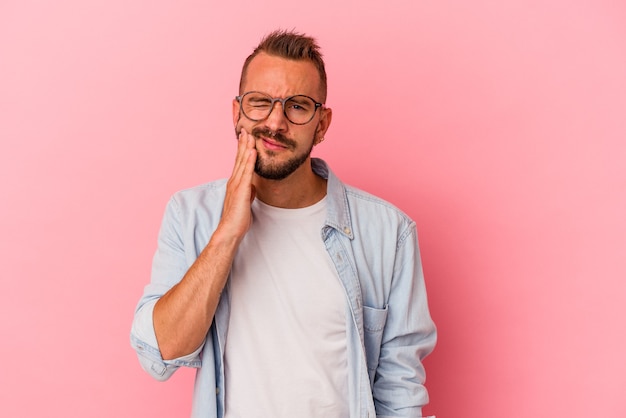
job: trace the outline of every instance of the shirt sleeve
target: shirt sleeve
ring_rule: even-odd
[[[397,417],[421,417],[422,406],[428,403],[428,394],[424,384],[426,376],[422,361],[433,350],[436,343],[436,328],[430,316],[415,226],[413,224],[399,240],[387,310],[387,320],[384,327],[379,360],[373,384],[373,395],[378,418]]]
[[[197,368],[201,366],[200,354],[203,348],[203,344],[192,353],[172,360],[164,360],[160,352],[154,330],[153,317],[154,306],[165,293],[181,280],[188,268],[180,223],[178,206],[176,200],[172,198],[167,206],[159,234],[157,249],[153,261],[151,282],[145,287],[144,292],[137,306],[132,324],[130,337],[131,345],[136,351],[142,368],[157,380],[166,380],[181,366]]]
[[[202,345],[192,353],[172,360],[164,360],[161,355],[153,328],[152,314],[156,300],[147,303],[136,313],[131,330],[131,345],[137,353],[140,364],[144,370],[157,380],[164,381],[168,379],[181,366],[198,368],[201,367],[200,354],[205,344]]]

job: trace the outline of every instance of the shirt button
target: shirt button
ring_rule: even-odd
[[[218,394],[219,396],[220,390],[220,388],[218,387],[217,386],[215,391],[217,396]]]
[[[344,227],[343,232],[348,235],[350,235],[351,231],[349,227],[345,226],[347,227]]]

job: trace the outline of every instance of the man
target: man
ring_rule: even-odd
[[[326,107],[326,73],[316,40],[293,32],[276,31],[267,36],[244,63],[238,95],[233,102],[233,120],[238,142],[232,177],[174,194],[166,209],[153,264],[152,279],[138,305],[130,337],[144,369],[157,379],[166,381],[180,365],[197,368],[192,417],[421,417],[421,407],[428,402],[421,360],[434,349],[437,332],[429,315],[414,222],[387,202],[341,183],[322,160],[310,158],[311,148],[323,141],[332,119],[332,110]]]

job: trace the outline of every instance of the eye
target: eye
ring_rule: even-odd
[[[249,98],[247,102],[247,105],[252,107],[255,108],[263,108],[270,107],[271,103],[271,100],[261,97],[255,97],[253,98]]]
[[[272,104],[271,98],[267,95],[255,92],[245,93],[243,100],[243,104],[244,108],[251,110],[262,110],[270,108]]]
[[[290,99],[286,104],[289,110],[292,110],[298,112],[309,112],[313,105],[309,99],[305,97],[301,96],[297,96]]]

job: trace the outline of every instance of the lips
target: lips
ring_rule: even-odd
[[[287,146],[282,144],[279,142],[269,138],[262,136],[259,137],[263,143],[264,147],[270,150],[280,150],[287,149]]]
[[[257,141],[261,141],[265,150],[272,151],[280,151],[292,149],[296,149],[297,145],[295,141],[288,138],[280,132],[273,132],[264,127],[257,127],[252,129],[251,133]]]

